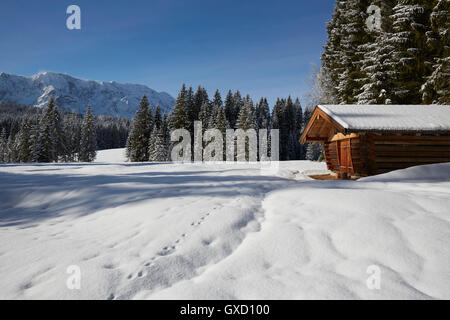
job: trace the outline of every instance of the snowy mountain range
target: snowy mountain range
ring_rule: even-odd
[[[50,72],[41,72],[31,77],[27,77],[2,73],[0,75],[0,102],[16,103],[30,106],[45,107],[52,95],[55,99],[56,103],[59,108],[73,111],[79,113],[85,113],[88,105],[91,105],[92,109],[95,114],[107,114],[130,118],[134,117],[136,111],[139,106],[140,99],[145,94],[153,107],[159,104],[163,110],[169,110],[173,107],[174,101],[173,97],[164,92],[158,92],[144,85],[132,84],[122,84],[115,82],[102,82],[78,79],[66,74]]]

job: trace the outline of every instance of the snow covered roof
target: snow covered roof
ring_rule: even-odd
[[[318,107],[347,130],[376,130],[409,131],[450,131],[450,105],[319,105]]]

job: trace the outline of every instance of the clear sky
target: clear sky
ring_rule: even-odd
[[[264,95],[272,103],[279,97],[290,95],[301,97],[308,89],[308,81],[312,63],[320,65],[320,54],[326,39],[326,23],[331,17],[335,0],[238,0],[126,0],[42,0],[36,1],[0,0],[0,71],[28,76],[44,70],[66,73],[79,78],[144,84],[158,91],[166,91],[175,97],[183,82],[191,86],[205,85],[211,97],[217,87],[224,95],[230,89],[250,94],[255,101]],[[81,7],[81,30],[67,30],[66,25],[66,9],[71,3]]]

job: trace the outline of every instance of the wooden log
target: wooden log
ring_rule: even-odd
[[[381,152],[380,151],[376,152],[376,157],[408,157],[412,158],[417,157],[428,157],[433,158],[437,157],[446,158],[450,158],[450,152],[441,152],[437,151],[429,152],[419,151],[421,152],[407,151],[385,151]]]
[[[397,141],[401,140],[418,141],[426,140],[429,141],[446,141],[450,142],[450,136],[438,136],[434,135],[428,136],[423,135],[421,136],[397,135],[373,135],[373,138],[375,142],[380,141]]]
[[[448,140],[379,140],[374,142],[375,145],[433,145],[435,146],[439,145],[450,146],[450,141]]]
[[[450,162],[450,157],[446,158],[431,158],[427,157],[423,158],[415,157],[400,158],[390,157],[376,157],[376,160],[377,164],[384,163],[382,162],[391,163],[395,163],[399,162],[410,163],[414,162],[415,163],[433,163],[446,162]]]
[[[393,151],[397,151],[426,152],[430,152],[434,151],[441,152],[450,152],[450,146],[441,145],[443,146],[428,145],[422,146],[424,145],[375,145],[374,149],[376,153],[382,152]]]

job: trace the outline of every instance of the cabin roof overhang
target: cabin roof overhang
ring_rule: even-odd
[[[300,143],[313,142],[323,142],[328,141],[330,137],[335,133],[340,132],[345,133],[346,129],[338,122],[318,107],[316,107],[309,121],[300,138]]]
[[[450,106],[436,105],[429,106],[423,105],[332,105],[324,106],[320,105],[315,108],[309,121],[300,138],[300,143],[313,142],[324,142],[328,140],[337,133],[341,133],[345,135],[352,133],[357,133],[362,134],[367,132],[412,135],[424,135],[428,134],[439,135],[450,135]]]

